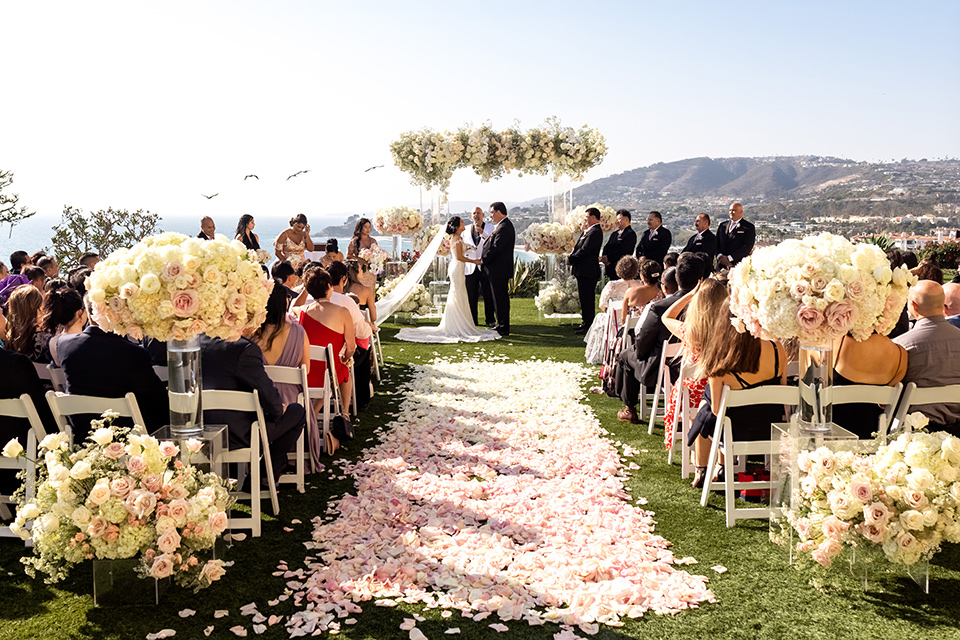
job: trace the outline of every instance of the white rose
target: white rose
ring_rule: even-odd
[[[839,278],[845,283],[849,283],[858,277],[859,273],[858,269],[848,264],[841,264],[839,267]]]
[[[99,445],[104,446],[110,443],[113,439],[113,430],[108,427],[103,427],[95,430],[89,437]]]
[[[85,528],[92,518],[92,512],[86,507],[81,505],[72,511],[71,517],[72,521],[81,529]]]
[[[37,505],[33,502],[29,502],[20,510],[19,515],[25,519],[32,519],[36,518],[40,516],[40,511]]]
[[[876,280],[878,284],[882,285],[886,284],[890,282],[892,277],[892,272],[889,266],[881,266],[876,268],[873,272],[873,276]]]
[[[154,274],[148,273],[141,278],[139,286],[144,293],[150,295],[159,292],[161,285],[160,279]]]
[[[24,450],[22,446],[16,438],[12,438],[3,448],[2,453],[3,457],[15,458],[21,455]]]
[[[56,486],[57,485],[68,480],[70,476],[70,470],[64,466],[59,464],[56,464],[49,469],[49,479],[52,484]]]
[[[929,470],[925,469],[920,469],[908,474],[906,478],[909,487],[918,491],[925,491],[931,488],[935,482],[935,478]]]
[[[57,433],[47,435],[40,443],[40,447],[49,450],[54,450],[66,448],[68,439],[66,434],[59,432]]]
[[[833,302],[837,302],[843,299],[845,294],[845,287],[843,283],[836,279],[832,279],[824,289],[824,298],[829,301]]]
[[[75,479],[82,480],[90,477],[92,472],[92,466],[87,460],[81,460],[74,465],[70,471],[70,476]]]
[[[42,530],[46,532],[54,532],[59,528],[60,524],[59,518],[52,513],[45,513],[40,519],[40,525]]]
[[[921,512],[914,510],[908,510],[900,513],[900,523],[905,529],[912,530],[920,530],[924,528],[924,518]]]

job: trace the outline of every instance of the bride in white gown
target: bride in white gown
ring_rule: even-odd
[[[462,233],[465,227],[463,220],[455,215],[447,224],[446,232],[450,237],[451,259],[449,266],[450,287],[446,305],[439,326],[433,327],[403,328],[395,336],[402,340],[423,343],[446,343],[487,341],[497,339],[501,336],[495,330],[477,329],[473,322],[465,282],[465,263],[469,262],[479,265],[480,261],[465,257]]]

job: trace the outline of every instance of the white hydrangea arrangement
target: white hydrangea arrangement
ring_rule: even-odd
[[[930,433],[914,431],[902,434],[891,443],[880,447],[876,454],[856,454],[850,451],[832,451],[826,447],[799,454],[798,464],[800,475],[794,501],[799,507],[788,512],[787,519],[799,535],[797,550],[810,553],[815,561],[827,567],[846,547],[879,548],[892,563],[910,564],[929,559],[938,551],[942,542],[960,542],[960,439],[943,432]],[[906,419],[915,428],[922,428],[928,422],[922,414],[914,413]]]
[[[232,340],[239,339],[246,328],[259,328],[266,316],[265,305],[274,284],[259,264],[255,252],[247,249],[238,241],[219,236],[214,240],[203,240],[174,232],[149,237],[130,248],[119,249],[100,262],[87,280],[93,317],[102,329],[137,339],[147,336],[163,341],[188,339],[201,334]]]
[[[395,206],[381,209],[374,214],[373,223],[374,227],[382,233],[390,235],[406,235],[415,233],[423,229],[424,219],[420,212],[409,207]]]
[[[432,299],[424,284],[418,283],[413,289],[410,294],[398,309],[398,311],[412,313],[419,315],[425,315],[430,312],[432,305]],[[386,281],[377,288],[377,300],[381,299],[390,293],[404,277],[402,275]]]
[[[573,233],[579,233],[583,232],[587,217],[586,210],[589,208],[597,208],[600,212],[600,225],[602,232],[607,233],[617,229],[617,224],[616,211],[611,207],[596,203],[588,205],[582,205],[575,208],[567,214],[564,221],[564,225]]]
[[[370,248],[361,249],[358,254],[359,257],[367,262],[370,273],[379,274],[383,272],[390,255],[382,248],[378,244],[374,243]]]
[[[730,307],[738,329],[762,338],[786,340],[798,337],[802,346],[827,346],[836,338],[848,333],[856,340],[864,340],[875,332],[885,335],[894,327],[905,304],[909,288],[917,279],[905,266],[892,269],[883,251],[874,244],[854,244],[840,236],[825,233],[800,240],[787,240],[775,246],[758,249],[732,270]]]
[[[580,312],[580,306],[576,279],[572,277],[565,278],[555,278],[546,286],[541,289],[535,299],[535,304],[540,312],[545,316],[556,314],[572,314]]]
[[[533,223],[525,230],[523,236],[529,250],[539,254],[568,254],[573,250],[576,241],[572,232],[564,225],[557,223]]]
[[[49,434],[38,446],[36,497],[26,500],[23,487],[18,491],[19,503],[11,531],[34,544],[34,556],[23,559],[28,575],[35,576],[37,571],[47,574],[46,581],[52,583],[64,579],[72,566],[85,560],[141,557],[140,575],[160,579],[171,576],[181,585],[199,590],[220,578],[225,571],[222,559],[202,560],[200,552],[212,549],[216,540],[227,529],[227,511],[233,502],[222,479],[214,473],[202,473],[190,464],[190,456],[200,451],[203,443],[194,439],[186,441],[187,452],[172,442],[160,442],[143,431],[142,427],[126,428],[112,425],[118,414],[107,411],[101,420],[93,420],[91,433],[84,445],[69,446],[66,433]],[[15,457],[24,455],[15,439],[4,448],[4,456]]]

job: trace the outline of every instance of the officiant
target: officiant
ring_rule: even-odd
[[[470,309],[474,324],[479,326],[478,317],[478,303],[481,295],[484,301],[485,320],[487,327],[495,327],[496,323],[492,293],[489,280],[483,270],[468,261],[465,265],[465,280]],[[480,207],[475,207],[472,216],[472,223],[466,227],[462,235],[465,251],[465,258],[481,260],[484,241],[493,233],[494,227],[493,223],[484,222],[484,210]]]
[[[601,249],[603,232],[600,227],[600,211],[594,207],[589,207],[586,211],[585,229],[567,260],[568,264],[572,266],[572,272],[577,281],[582,320],[582,324],[576,328],[576,333],[583,335],[588,331],[595,317],[596,297],[596,288],[600,278],[599,256]]]

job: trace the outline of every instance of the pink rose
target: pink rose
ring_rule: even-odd
[[[181,527],[190,511],[190,504],[182,498],[171,501],[168,506],[167,514],[176,521]]]
[[[850,492],[858,501],[865,503],[872,499],[873,495],[873,491],[871,485],[865,482],[852,482],[850,486]]]
[[[127,498],[124,505],[128,512],[132,514],[139,519],[141,519],[153,512],[157,502],[156,496],[151,492],[143,490],[134,490]]]
[[[856,307],[842,301],[830,304],[826,310],[826,320],[833,333],[837,336],[845,334],[852,328],[856,321],[859,313]]]
[[[226,573],[221,560],[211,560],[206,562],[201,571],[201,578],[211,582],[216,581]]]
[[[188,329],[188,333],[198,335],[204,333],[207,327],[207,323],[202,320],[198,318],[193,321]]]
[[[208,526],[214,535],[220,535],[227,527],[228,523],[228,519],[225,512],[217,512],[212,514],[208,518]]]
[[[131,456],[128,460],[126,465],[129,472],[134,475],[138,475],[143,474],[147,469],[147,465],[141,456]]]
[[[865,521],[868,523],[873,523],[882,526],[886,525],[891,516],[891,511],[886,505],[881,502],[875,502],[865,506],[863,510]]]
[[[187,290],[176,291],[171,298],[175,314],[180,317],[189,317],[196,313],[199,308],[200,300],[198,293],[194,290]]]
[[[822,324],[824,320],[824,316],[822,312],[815,308],[804,304],[798,306],[797,315],[797,321],[803,331],[811,333],[817,330]]]
[[[858,526],[857,528],[860,534],[865,538],[875,543],[882,543],[886,530],[885,526],[875,523],[865,522]]]
[[[849,528],[849,524],[840,520],[835,516],[831,515],[824,519],[821,525],[821,529],[826,537],[835,540],[839,540],[842,534]]]
[[[903,532],[898,535],[896,540],[898,548],[902,551],[909,552],[916,548],[919,543],[917,539],[911,534],[907,532]]]
[[[234,292],[227,296],[226,305],[227,310],[239,316],[243,312],[245,311],[246,305],[246,297],[242,294],[238,292]]]
[[[917,510],[925,508],[930,503],[923,492],[906,488],[903,493],[903,500],[909,504],[912,509]]]
[[[859,299],[865,292],[865,288],[863,284],[860,280],[855,280],[850,282],[846,285],[846,289],[847,293],[851,298],[855,299]]]
[[[187,280],[188,288],[194,289],[198,289],[203,283],[203,279],[198,273],[192,273],[187,275]]]
[[[131,325],[127,327],[127,336],[137,341],[142,340],[144,335],[141,327],[137,325]]]
[[[161,277],[168,282],[175,280],[185,271],[183,265],[178,262],[169,262],[162,267]]]
[[[811,553],[813,560],[825,567],[830,567],[832,563],[831,557],[826,554],[818,548]]]
[[[188,337],[188,335],[184,328],[178,325],[173,325],[171,332],[170,337],[175,340],[186,340]]]
[[[171,554],[177,550],[181,543],[181,537],[174,528],[172,528],[165,531],[157,540],[157,547],[163,554]]]
[[[101,537],[106,533],[109,527],[109,523],[103,516],[98,515],[93,517],[87,527],[87,534],[92,537]]]
[[[118,313],[126,307],[126,302],[119,296],[113,296],[109,301],[109,307],[113,312]]]
[[[202,441],[192,438],[188,439],[186,443],[188,451],[192,453],[198,453],[202,450],[203,445]]]
[[[822,292],[826,287],[829,281],[825,276],[821,275],[817,275],[810,279],[810,284],[812,289],[817,292]]]
[[[790,296],[797,300],[801,300],[803,296],[807,294],[808,290],[808,283],[805,281],[797,281],[792,284],[790,288]]]
[[[173,443],[168,441],[164,441],[159,446],[159,451],[162,456],[169,458],[176,456],[180,451],[179,447]]]
[[[166,578],[173,574],[174,570],[173,558],[168,554],[164,554],[157,557],[154,561],[149,573],[150,576],[159,579]]]
[[[182,485],[178,484],[171,484],[168,490],[168,493],[171,499],[179,499],[186,498],[188,494],[187,490]]]
[[[818,545],[818,550],[822,551],[828,558],[832,558],[839,554],[842,550],[842,546],[839,541],[832,539],[826,539]]]
[[[256,281],[250,280],[246,280],[243,284],[241,288],[241,293],[245,296],[250,296],[254,294],[257,288],[259,283]]]
[[[144,489],[152,493],[155,493],[159,491],[162,485],[162,477],[157,474],[148,474],[141,479],[141,483]]]
[[[124,445],[118,442],[113,442],[103,449],[104,456],[116,460],[126,454],[126,451]]]
[[[126,498],[128,495],[135,487],[136,482],[128,476],[115,479],[110,484],[111,493],[116,496],[122,499]]]

